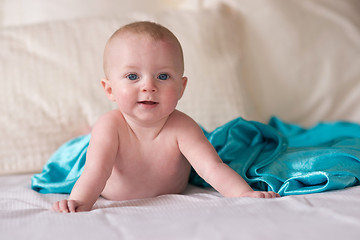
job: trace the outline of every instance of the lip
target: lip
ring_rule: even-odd
[[[137,103],[141,106],[145,108],[155,108],[159,103],[160,102],[152,101],[138,101]]]

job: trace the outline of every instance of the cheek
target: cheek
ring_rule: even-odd
[[[163,95],[168,102],[170,103],[170,102],[176,106],[177,103],[181,96],[181,91],[177,88],[173,88],[168,90],[163,94]]]
[[[134,95],[135,90],[125,85],[122,85],[120,84],[115,87],[116,96],[119,98],[126,98],[131,96]]]
[[[181,96],[182,98],[183,92],[184,92],[182,87],[180,87],[176,89],[176,94],[177,100],[180,100]]]
[[[115,95],[116,101],[119,104],[125,104],[129,102],[137,96],[136,92],[128,88],[121,87],[117,87],[114,94]]]

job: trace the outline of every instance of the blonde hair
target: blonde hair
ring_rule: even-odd
[[[148,21],[137,21],[139,22],[134,22],[123,26],[114,32],[109,39],[105,47],[104,54],[104,71],[106,75],[106,69],[107,65],[106,61],[106,57],[109,46],[112,40],[121,36],[125,34],[134,34],[145,35],[156,41],[168,40],[174,43],[176,47],[177,47],[179,51],[182,64],[182,72],[184,72],[184,62],[183,51],[180,43],[176,36],[168,29],[160,24]]]

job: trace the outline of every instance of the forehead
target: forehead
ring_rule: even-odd
[[[141,48],[146,47],[153,47],[161,45],[163,47],[165,47],[179,50],[179,54],[183,54],[181,52],[181,46],[179,46],[178,42],[175,40],[169,37],[154,38],[152,35],[145,33],[135,33],[125,32],[112,37],[109,41],[107,45],[107,48],[113,49],[114,48],[130,48],[133,46]]]
[[[133,56],[134,58],[139,57],[147,54],[161,56],[159,55],[165,56],[169,58],[173,58],[174,60],[179,61],[183,64],[183,59],[181,47],[178,46],[178,42],[170,38],[165,38],[155,39],[151,36],[147,34],[131,33],[123,33],[123,34],[115,36],[109,41],[106,47],[104,56],[105,60],[109,60],[113,57],[116,57],[125,54]]]
[[[125,53],[128,58],[130,56],[131,60],[134,61],[140,60],[140,58],[147,59],[143,56],[148,55],[155,55],[159,57],[160,52],[165,55],[161,55],[166,58],[169,64],[171,62],[176,65],[179,71],[182,75],[184,71],[184,62],[182,50],[181,46],[176,37],[163,36],[158,38],[154,38],[151,34],[145,33],[122,31],[124,32],[118,32],[111,37],[107,43],[105,48],[104,55],[104,66],[105,76],[109,73],[110,68],[109,67],[115,63],[117,65],[120,63],[124,64],[129,61],[123,58]],[[145,52],[150,53],[145,55]],[[152,58],[151,61],[155,61]],[[156,59],[159,61],[161,59]]]

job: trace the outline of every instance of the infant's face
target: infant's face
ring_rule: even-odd
[[[107,72],[108,82],[111,87],[111,99],[117,103],[119,109],[125,116],[133,120],[152,123],[165,118],[174,111],[178,101],[181,97],[185,88],[187,79],[182,76],[183,72],[183,66],[180,51],[174,43],[162,40],[156,41],[147,36],[135,34],[133,34],[113,39],[109,46],[109,50],[107,56]]]

